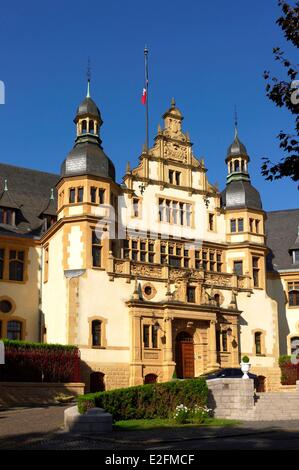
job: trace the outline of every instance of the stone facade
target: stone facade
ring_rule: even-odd
[[[37,236],[35,227],[30,238],[25,234],[16,237],[15,231],[0,237],[0,255],[4,254],[4,275],[0,281],[0,312],[1,336],[16,337],[15,325],[20,325],[19,339],[78,345],[81,351],[82,375],[87,390],[112,389],[156,381],[168,381],[174,376],[185,378],[197,376],[220,367],[239,367],[241,355],[249,355],[253,373],[265,377],[266,390],[279,388],[278,360],[281,341],[281,293],[266,271],[267,242],[265,228],[266,214],[262,207],[258,192],[251,186],[248,170],[249,155],[236,134],[226,159],[228,171],[226,190],[222,193],[208,181],[206,163],[194,154],[189,134],[182,129],[183,115],[173,102],[163,116],[164,125],[159,127],[152,147],[143,149],[136,169],[128,165],[121,185],[115,182],[113,165],[102,149],[99,130],[102,124],[100,113],[94,102],[88,96],[79,107],[75,120],[77,134],[74,147],[63,163],[61,174],[57,179],[55,195],[42,214],[47,216],[51,205],[51,225]],[[18,252],[16,245],[22,249],[24,275],[21,281],[8,279],[11,254]],[[0,198],[0,206],[8,201],[7,191]],[[12,304],[8,312],[1,311],[1,305]],[[41,213],[36,209],[35,222]],[[299,273],[293,272],[293,280]]]

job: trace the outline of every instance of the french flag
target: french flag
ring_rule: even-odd
[[[146,103],[147,99],[147,95],[146,88],[143,88],[142,96],[141,98],[141,102],[144,106]]]

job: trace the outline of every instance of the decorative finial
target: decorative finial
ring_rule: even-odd
[[[54,200],[54,190],[52,187],[51,190],[50,200]]]
[[[7,179],[5,179],[4,182],[4,191],[8,191]]]
[[[87,77],[87,95],[86,95],[89,99],[90,95],[90,87],[91,73],[90,58],[88,57],[87,74],[86,73]]]
[[[158,125],[158,133],[159,135],[162,131],[160,123]]]
[[[139,290],[138,279],[136,275],[135,277],[134,289],[131,299],[134,300],[140,300]]]
[[[147,45],[145,45],[144,50],[144,54],[147,55],[148,55],[148,50]]]
[[[131,172],[131,168],[130,163],[128,160],[126,167],[126,174],[130,174]]]
[[[144,142],[142,149],[142,154],[147,153],[147,146]]]
[[[172,98],[171,103],[171,108],[175,108],[176,105],[175,100],[176,99]]]
[[[234,137],[235,139],[238,135],[238,121],[236,105],[235,104],[234,111]]]

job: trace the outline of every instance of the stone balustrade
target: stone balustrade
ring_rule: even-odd
[[[249,275],[238,276],[232,273],[216,272],[207,272],[200,270],[175,267],[167,265],[160,265],[148,263],[115,258],[111,256],[109,262],[109,275],[112,281],[116,275],[117,276],[126,277],[130,279],[136,277],[143,279],[156,279],[167,282],[167,280],[174,281],[185,278],[192,281],[201,280],[204,285],[219,288],[224,288],[251,291],[251,279]]]

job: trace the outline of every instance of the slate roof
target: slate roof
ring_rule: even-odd
[[[236,180],[228,183],[226,187],[221,196],[222,202],[223,207],[228,208],[241,208],[262,209],[262,204],[259,192],[251,185],[250,181],[240,180]]]
[[[246,155],[248,156],[247,151],[245,146],[239,139],[237,135],[236,135],[232,144],[228,147],[227,152],[227,157],[231,156]]]
[[[292,262],[292,256],[289,250],[292,248],[296,247],[298,234],[299,220],[299,209],[292,209],[286,210],[267,212],[266,231],[267,238],[266,243],[270,251],[267,257],[267,270],[272,271],[292,269],[299,269],[298,264],[294,265]]]
[[[90,115],[95,117],[99,119],[98,120],[102,121],[100,112],[96,104],[90,97],[86,97],[81,103],[78,107],[77,109],[75,121],[76,121],[79,116],[86,115]]]
[[[107,177],[115,181],[115,169],[113,163],[105,153],[100,145],[97,137],[92,135],[84,135],[78,137],[73,148],[61,165],[61,176],[87,175],[85,174]]]
[[[40,217],[47,207],[53,213],[53,203],[50,202],[51,188],[54,188],[54,204],[57,205],[57,195],[55,186],[61,177],[58,175],[19,167],[0,163],[0,193],[2,197],[5,179],[7,180],[8,191],[4,191],[5,203],[9,197],[19,209],[17,209],[17,218],[15,227],[4,224],[0,224],[0,234],[6,234],[18,236],[35,237],[40,237],[43,227],[43,222]],[[8,207],[4,203],[3,207]]]

